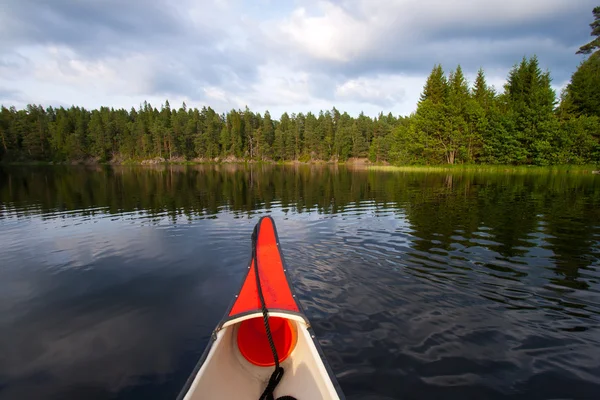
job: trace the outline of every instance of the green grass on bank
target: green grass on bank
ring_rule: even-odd
[[[600,169],[600,165],[567,165],[545,166],[534,166],[528,165],[522,166],[500,165],[446,165],[424,166],[392,166],[370,165],[365,167],[369,170],[377,171],[420,172],[479,172],[502,173],[571,173],[590,174]]]
[[[281,161],[276,162],[268,161],[252,161],[246,160],[224,161],[217,162],[213,161],[169,161],[147,164],[142,164],[142,160],[128,159],[116,164],[110,163],[58,163],[39,161],[0,162],[0,165],[11,166],[37,166],[60,165],[65,166],[76,165],[91,166],[98,165],[117,166],[121,165],[130,166],[187,165],[191,166],[196,165],[273,165],[285,166],[306,165],[318,166],[335,165],[346,166],[352,169],[361,170],[393,172],[473,172],[504,173],[566,173],[589,174],[600,170],[600,165],[567,165],[541,166],[523,165],[519,166],[509,165],[488,165],[484,164],[472,165],[408,165],[400,166],[357,163],[316,161],[311,162]]]

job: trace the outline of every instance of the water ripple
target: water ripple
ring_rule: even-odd
[[[151,170],[124,170],[112,175],[104,172],[74,173],[57,171],[43,175],[58,183],[50,189],[32,173],[0,182],[0,355],[0,398],[173,398],[187,377],[245,273],[250,247],[249,236],[259,216],[274,215],[293,283],[327,356],[348,398],[355,399],[438,398],[595,398],[600,389],[600,186],[593,177],[571,176],[553,184],[551,177],[455,175],[450,181],[445,174],[334,173],[326,169],[236,169],[219,170],[208,168],[173,170],[168,184]],[[81,191],[88,179],[95,182],[89,194]]]

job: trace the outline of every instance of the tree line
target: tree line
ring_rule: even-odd
[[[210,107],[188,108],[184,102],[179,109],[172,108],[167,100],[159,109],[146,102],[130,110],[102,107],[97,110],[87,110],[82,107],[58,108],[29,105],[24,109],[0,107],[0,159],[8,162],[32,160],[60,162],[92,160],[102,162],[161,158],[180,161],[252,160],[261,161],[344,161],[350,158],[367,158],[373,162],[403,164],[480,163],[503,164],[578,164],[600,162],[600,6],[594,9],[595,21],[591,24],[593,41],[581,47],[578,53],[589,54],[588,58],[580,65],[558,100],[552,87],[550,73],[542,70],[536,57],[525,58],[510,70],[502,92],[498,92],[487,83],[484,70],[480,69],[472,86],[468,83],[460,66],[446,74],[441,65],[435,65],[427,80],[415,112],[407,117],[382,114],[374,118],[361,114],[355,118],[336,109],[312,113],[283,113],[278,121],[268,113],[255,113],[248,109],[219,114]]]

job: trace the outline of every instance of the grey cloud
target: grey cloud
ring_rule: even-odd
[[[4,54],[0,54],[0,68],[5,69],[15,69],[22,68],[26,66],[30,63],[30,60],[18,53],[13,51],[14,52],[8,52]]]
[[[537,55],[543,68],[549,68],[553,77],[558,80],[563,80],[568,78],[580,60],[574,53],[571,48],[557,48],[552,44],[541,47],[536,40],[529,42],[525,39],[499,47],[497,43],[489,42],[472,43],[456,41],[431,44],[422,49],[407,49],[401,57],[383,53],[363,58],[358,58],[343,66],[329,64],[324,67],[337,72],[343,71],[344,75],[351,77],[369,75],[377,73],[392,73],[405,72],[413,74],[427,74],[435,64],[441,63],[445,69],[452,69],[460,64],[467,73],[474,73],[481,67],[487,70],[507,69],[519,61],[525,56]]]
[[[531,37],[550,38],[558,44],[565,46],[572,46],[580,44],[589,33],[587,23],[590,19],[588,10],[577,8],[566,14],[560,14],[545,16],[525,23],[517,21],[511,23],[493,24],[454,24],[437,27],[431,27],[426,38],[433,41],[451,39],[468,38],[476,38],[484,40],[507,40]]]
[[[23,92],[16,90],[5,88],[0,87],[0,105],[3,104],[6,106],[12,105],[16,103],[22,103],[24,98]]]
[[[209,86],[216,86],[228,91],[233,91],[239,94],[249,90],[249,86],[257,79],[257,61],[251,55],[233,52],[229,54],[221,55],[207,54],[204,50],[197,53],[191,51],[172,63],[158,63],[152,78],[150,93],[155,94],[174,94],[187,96],[193,100],[205,100],[204,89]],[[243,62],[237,59],[237,55],[242,57],[249,62]]]
[[[192,98],[196,98],[200,97],[200,92],[197,87],[198,83],[197,81],[189,81],[187,76],[178,76],[170,74],[166,71],[159,71],[153,79],[151,89],[150,87],[150,92],[157,94],[168,96],[174,94],[184,94]]]
[[[343,76],[336,76],[333,74],[331,75],[323,73],[317,73],[312,75],[310,80],[308,84],[309,92],[314,96],[318,98],[333,99],[334,97],[334,93],[338,83],[342,83],[344,79]]]
[[[148,69],[150,78],[145,95],[184,95],[196,100],[203,100],[203,88],[207,86],[218,86],[227,89],[238,89],[256,79],[258,60],[253,49],[260,44],[256,42],[237,44],[224,21],[229,17],[220,15],[207,4],[201,17],[206,19],[199,23],[194,23],[184,6],[178,9],[175,3],[164,0],[137,0],[124,2],[119,0],[91,1],[80,1],[60,0],[49,3],[41,0],[13,0],[0,18],[0,33],[7,39],[0,47],[7,54],[22,45],[36,45],[43,44],[63,46],[75,52],[76,56],[84,60],[101,60],[107,57],[119,59],[134,54],[144,54],[150,58],[152,65],[140,65],[139,69]],[[234,25],[250,30],[254,29],[236,20]]]
[[[594,0],[581,0],[564,12],[544,12],[513,22],[506,18],[493,21],[474,18],[458,22],[451,19],[427,18],[429,11],[426,6],[416,11],[413,3],[406,12],[415,17],[406,21],[410,29],[400,23],[381,31],[375,43],[345,62],[318,59],[302,52],[296,45],[284,41],[277,29],[260,30],[261,21],[244,15],[245,4],[235,2],[227,8],[220,8],[208,1],[189,4],[164,0],[115,0],[93,1],[58,0],[51,2],[40,0],[10,0],[0,14],[0,69],[8,68],[9,54],[18,54],[20,46],[50,45],[63,46],[72,50],[78,58],[85,60],[122,59],[133,54],[142,54],[149,65],[134,65],[135,69],[145,70],[148,81],[141,96],[185,96],[194,101],[216,101],[206,97],[204,88],[215,87],[245,99],[270,101],[274,99],[261,99],[258,68],[268,63],[281,65],[292,71],[302,71],[308,73],[308,95],[321,100],[336,101],[335,88],[349,79],[390,74],[427,75],[435,63],[442,63],[447,70],[461,64],[468,74],[480,68],[505,71],[524,56],[537,54],[543,68],[549,68],[556,81],[561,82],[567,79],[580,61],[573,51],[588,39]],[[358,0],[344,0],[334,2],[355,19],[367,23],[370,16],[367,1],[360,8]],[[304,5],[309,14],[318,15],[322,10],[313,3],[299,1],[293,6]],[[201,10],[201,15],[192,16],[187,7],[192,4]],[[394,99],[382,99],[378,105],[387,108]],[[10,68],[25,69],[23,65],[13,64]],[[366,101],[356,94],[355,101]],[[370,29],[381,29],[373,24]]]
[[[94,1],[57,0],[50,2],[39,0],[14,0],[9,2],[5,14],[1,20],[3,26],[0,30],[4,38],[4,46],[24,44],[42,44],[65,45],[91,57],[101,56],[107,53],[118,53],[136,46],[152,46],[158,41],[163,42],[184,32],[185,23],[174,11],[170,3],[162,0],[146,1],[139,0],[127,1],[112,0]]]

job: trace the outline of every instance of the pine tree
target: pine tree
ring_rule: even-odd
[[[336,154],[339,160],[344,161],[348,159],[351,155],[353,146],[352,147],[353,133],[352,124],[352,119],[345,111],[340,117],[337,126],[335,149],[336,149]]]
[[[218,152],[214,156],[211,154],[213,150],[210,142],[215,139],[211,135],[210,129],[212,128],[208,116],[208,112],[206,107],[203,107],[201,111],[197,109],[190,110],[190,114],[187,122],[186,129],[193,143],[193,148],[194,158],[212,158],[217,156]]]
[[[578,54],[590,54],[600,48],[600,6],[593,8],[594,21],[589,25],[592,29],[591,36],[595,36],[595,39],[585,45],[581,46],[577,53]]]
[[[0,159],[1,159],[11,152],[15,150],[14,138],[12,137],[11,132],[9,128],[11,123],[12,116],[10,111],[5,107],[1,105],[0,112]]]
[[[468,156],[469,127],[467,109],[469,105],[470,96],[468,84],[459,65],[454,72],[451,73],[448,83],[448,91],[447,102],[445,106],[446,122],[444,133],[441,139],[441,143],[444,148],[447,163],[453,164],[458,156],[462,155],[463,160]]]
[[[229,113],[228,118],[230,127],[231,143],[231,154],[238,158],[242,158],[244,149],[244,137],[243,118],[240,111],[233,110]]]
[[[447,162],[454,161],[455,149],[448,149],[448,124],[446,108],[448,101],[448,95],[449,91],[448,82],[440,65],[436,65],[433,69],[425,84],[417,109],[415,116],[415,138],[420,139],[427,162]],[[373,138],[374,145],[377,138]]]
[[[161,109],[159,120],[160,131],[162,137],[162,141],[159,145],[164,158],[173,158],[174,148],[175,135],[172,129],[171,120],[172,114],[169,102],[170,101],[166,100],[164,105]]]
[[[354,120],[352,131],[352,156],[359,158],[366,157],[368,154],[368,149],[370,140],[369,136],[370,130],[370,126],[372,122],[371,118],[366,117],[362,111],[356,120]]]
[[[554,113],[554,108],[556,101],[556,95],[551,86],[551,79],[548,72],[542,73],[536,56],[529,59],[524,58],[518,66],[513,67],[509,74],[505,87],[506,99],[509,110],[514,122],[512,126],[512,135],[521,143],[529,160],[537,164],[548,164],[552,156],[551,143],[558,130],[558,121]],[[523,160],[515,160],[519,162]]]
[[[380,113],[374,124],[373,131],[373,139],[369,151],[369,159],[373,162],[385,162],[389,160],[390,153],[392,146],[393,139],[392,130],[390,123],[389,118]]]
[[[261,133],[261,143],[259,159],[263,160],[271,158],[273,155],[271,150],[273,146],[274,138],[275,140],[273,122],[270,115],[269,111],[266,111],[262,122]]]
[[[187,107],[185,101],[178,110],[173,109],[171,113],[171,122],[170,120],[172,136],[172,152],[174,156],[178,157],[182,156],[187,159],[193,156],[192,152],[193,148],[192,144],[193,142],[192,137],[187,130],[187,125],[189,116],[187,111]]]
[[[275,139],[274,137],[273,149],[272,151],[274,160],[280,161],[285,159],[285,145],[284,132],[282,128],[281,124],[277,124],[274,133]]]
[[[295,119],[294,134],[294,144],[293,159],[297,160],[300,158],[304,144],[305,128],[306,119],[303,113],[299,113]]]
[[[360,127],[360,123],[358,120],[354,120],[352,124],[351,133],[351,137],[352,147],[351,156],[357,158],[361,158],[367,156],[367,142],[363,132],[361,131]]]
[[[230,124],[226,123],[222,127],[219,138],[220,138],[221,150],[221,155],[225,158],[231,155],[231,137],[229,125]]]
[[[11,134],[21,142],[22,146],[26,151],[26,157],[35,160],[43,160],[47,157],[49,149],[49,143],[48,139],[49,133],[46,112],[43,107],[29,104],[26,109],[16,113],[17,120],[16,123],[19,131],[19,135]]]
[[[250,159],[254,159],[255,155],[255,149],[254,128],[253,123],[254,117],[247,105],[244,112],[243,121],[243,126],[244,134],[243,132],[244,141],[246,144],[246,148],[244,152]]]
[[[495,99],[495,93],[493,88],[489,87],[486,79],[484,70],[480,68],[478,71],[474,84],[473,97],[482,108],[487,112],[492,106]]]
[[[469,153],[468,155],[470,160],[478,160],[483,154],[483,150],[485,139],[490,131],[490,117],[495,106],[496,96],[493,88],[489,87],[483,69],[479,69],[475,80],[471,99],[469,103],[467,112],[469,120]]]
[[[96,110],[92,110],[91,116],[88,128],[89,129],[90,147],[90,152],[93,156],[97,157],[102,161],[106,161],[108,157],[108,152],[107,154],[108,146],[108,141],[106,135],[106,130],[104,126],[100,112]]]
[[[326,111],[323,115],[324,116],[319,118],[321,134],[319,136],[323,138],[320,147],[320,159],[325,160],[329,160],[333,155],[333,142],[335,133],[333,119],[330,111]]]
[[[154,120],[153,124],[150,129],[152,135],[153,147],[153,153],[159,157],[163,157],[166,155],[163,151],[164,147],[164,143],[166,142],[165,135],[165,129],[161,120],[157,118]]]
[[[198,127],[206,136],[206,151],[204,155],[198,155],[201,157],[215,158],[219,156],[222,151],[220,143],[221,143],[221,138],[220,136],[225,125],[223,117],[215,112],[212,108],[208,107],[209,108],[203,108],[201,123],[204,122],[204,128]]]
[[[314,160],[319,159],[320,138],[318,132],[318,123],[317,119],[313,113],[309,112],[306,116],[305,123],[304,148],[303,152],[308,160]]]
[[[571,114],[579,115],[600,116],[600,78],[600,53],[595,53],[580,65],[572,77],[570,82],[566,88],[561,104],[561,110]]]
[[[136,115],[136,110],[132,107],[128,113],[125,109],[118,110],[117,128],[120,133],[120,140],[117,145],[117,148],[114,155],[115,161],[119,159],[127,159],[135,157],[135,152],[136,148],[135,143],[135,136],[133,132],[134,122]]]
[[[448,90],[448,84],[441,65],[439,64],[434,66],[427,80],[420,98],[420,103],[426,100],[430,100],[434,104],[442,104],[446,102]]]
[[[286,112],[281,116],[280,123],[281,129],[283,137],[283,152],[281,156],[281,160],[293,160],[294,158],[295,139],[296,123],[296,115],[292,113],[291,117]]]
[[[555,146],[556,158],[555,162],[559,164],[582,164],[600,162],[600,118],[595,116],[580,116],[575,118],[570,118],[562,122],[561,127],[561,133],[554,144]]]

